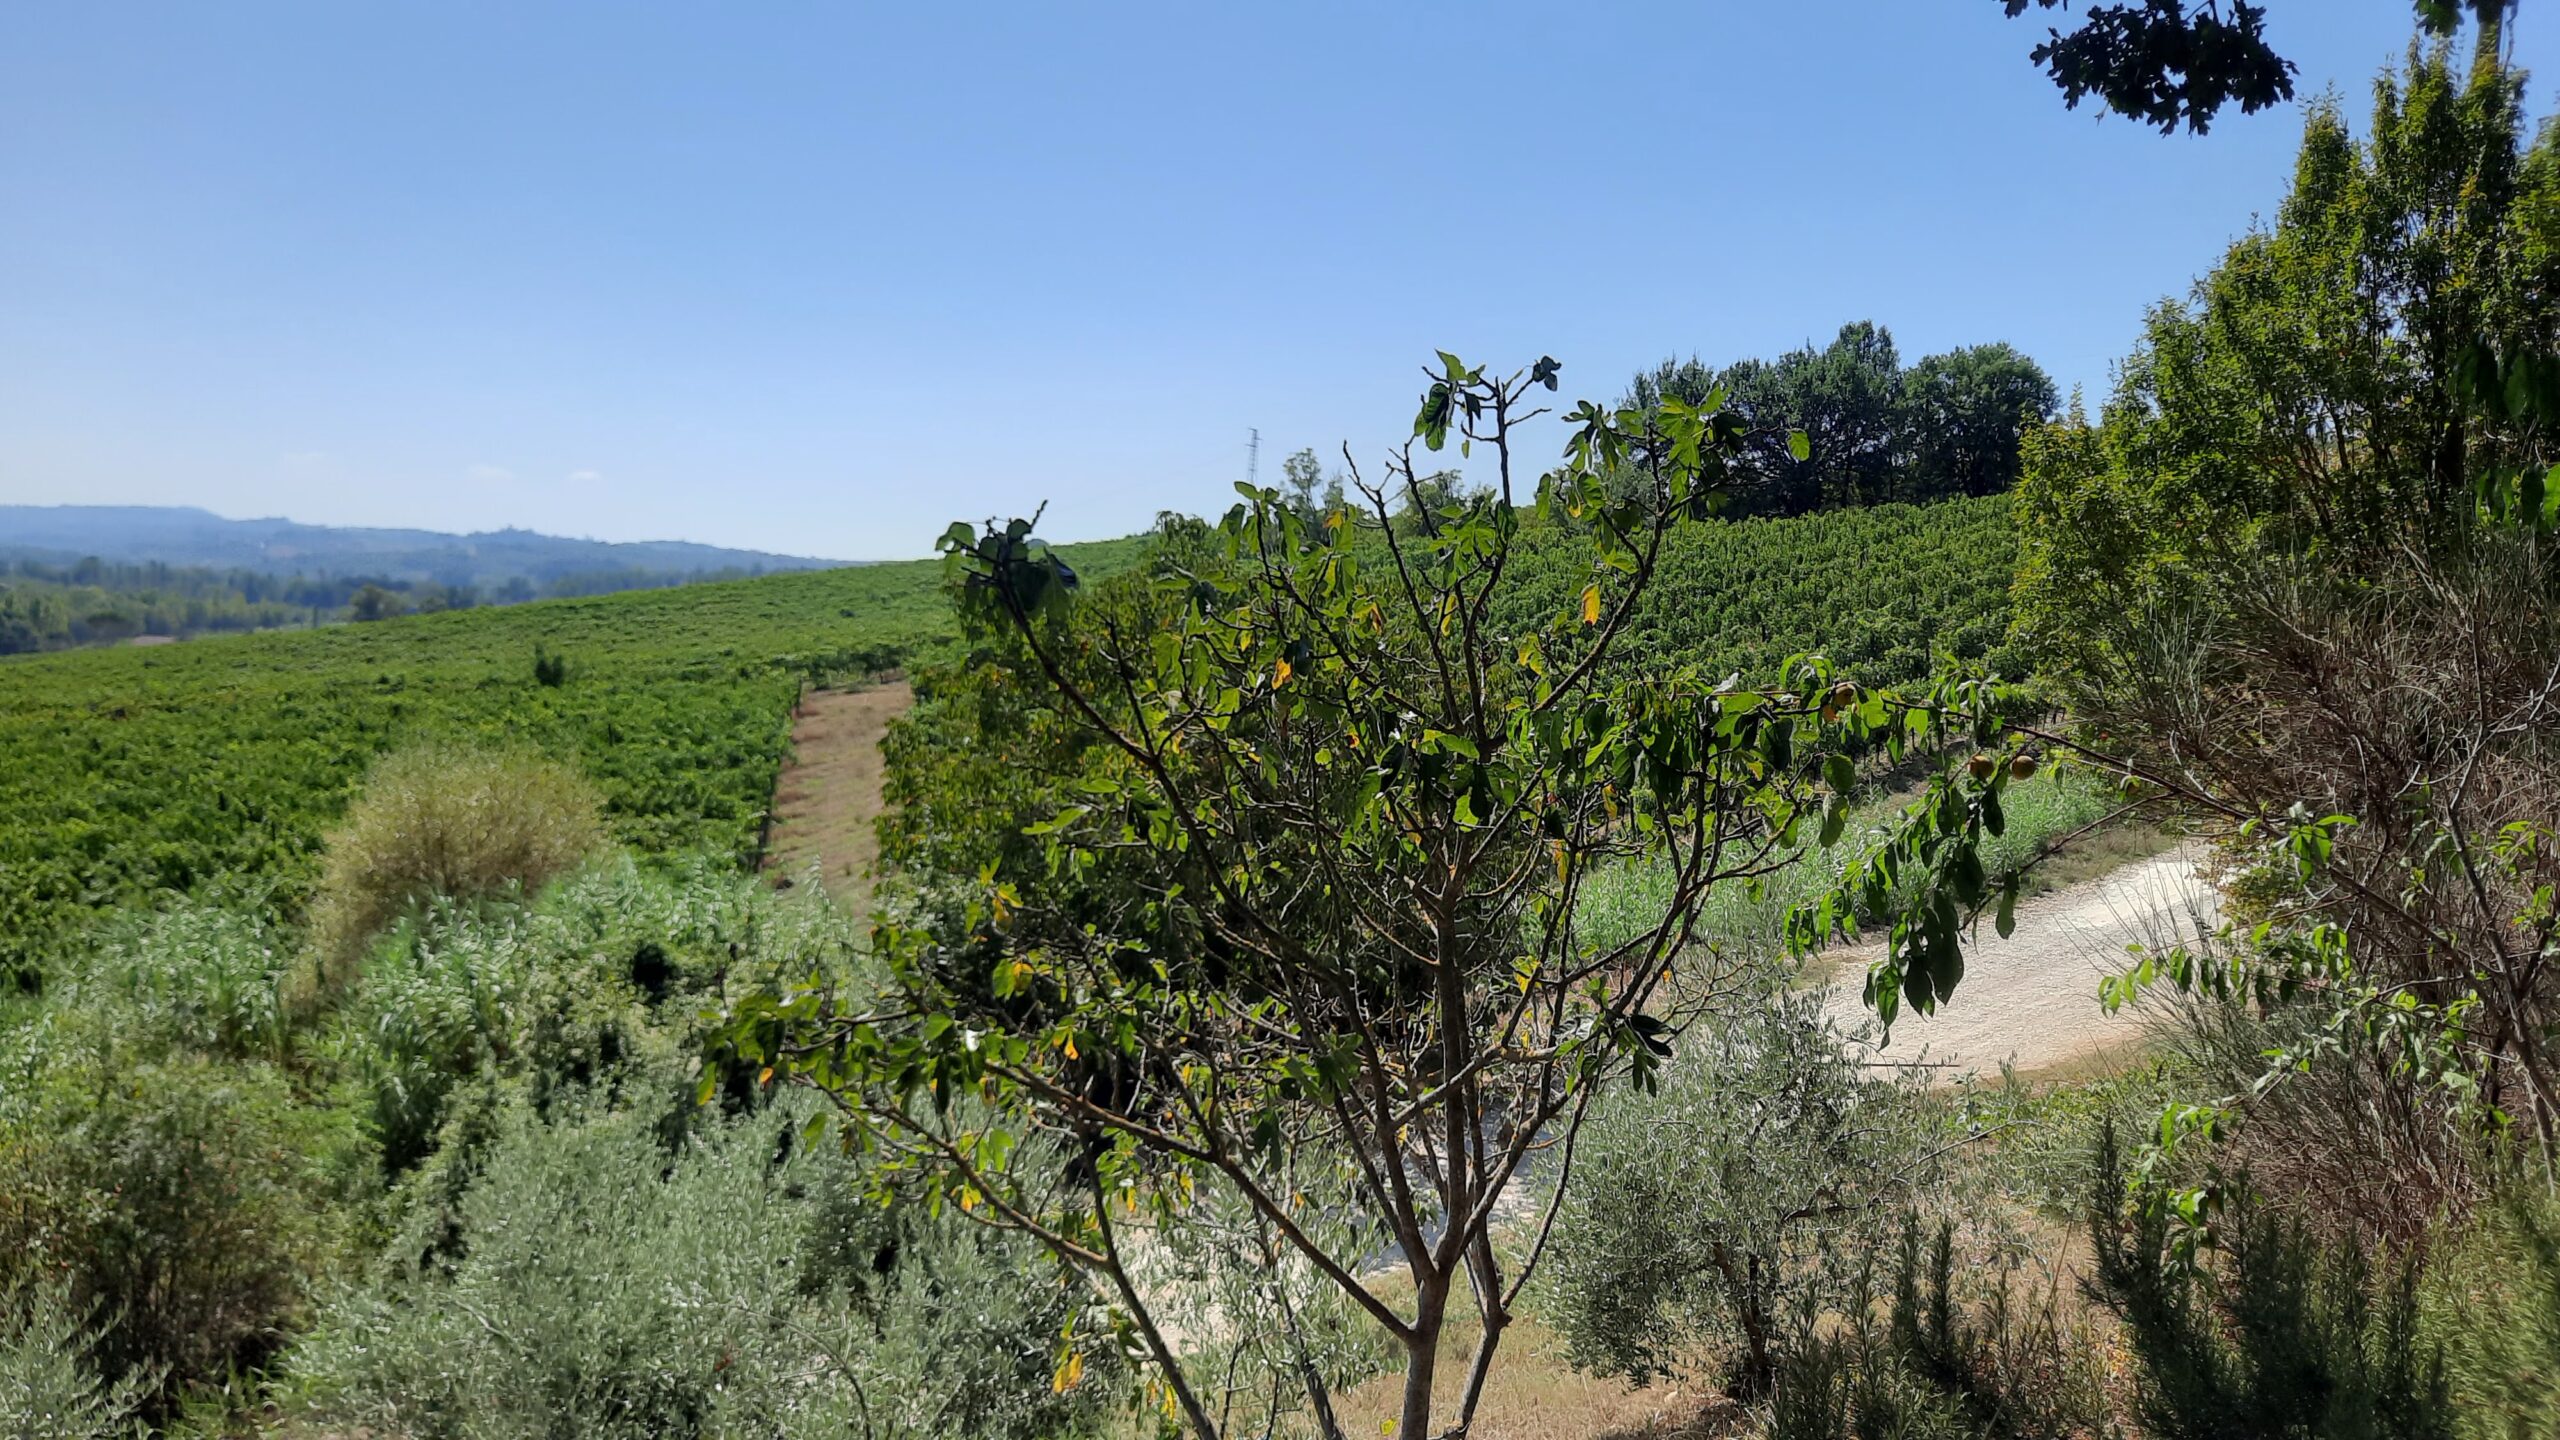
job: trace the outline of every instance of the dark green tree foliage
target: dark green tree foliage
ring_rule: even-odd
[[[395,593],[379,585],[367,584],[356,591],[349,603],[350,617],[357,622],[378,621],[404,612],[407,604]]]
[[[2145,1434],[2166,1440],[2450,1440],[2456,1432],[2440,1347],[2420,1341],[2417,1262],[2403,1258],[2377,1267],[2357,1243],[2318,1240],[2304,1223],[2251,1196],[2244,1179],[2217,1230],[2218,1248],[2197,1254],[2173,1242],[2171,1211],[2155,1181],[2131,1186],[2110,1124],[2097,1147],[2088,1215],[2094,1262],[2088,1290],[2124,1323],[2136,1370],[2135,1404]]]
[[[2292,99],[2295,65],[2277,54],[2265,36],[2265,7],[2234,0],[2227,7],[2219,0],[2142,0],[2138,3],[2090,4],[2081,27],[2068,33],[2053,28],[2030,55],[2062,91],[2071,109],[2093,94],[2112,110],[2171,134],[2181,126],[2202,135],[2225,104],[2237,103],[2246,115]],[[2451,34],[2467,13],[2492,30],[2514,6],[2514,0],[2415,0],[2419,24],[2434,34]],[[2072,0],[1999,0],[2010,19],[2037,9],[2063,9]],[[2308,17],[2314,6],[2305,0],[2299,12]]]
[[[2560,1144],[2550,1045],[2560,986],[2550,966],[2560,859],[2551,835],[2560,764],[2547,738],[2560,730],[2560,503],[2547,436],[2560,396],[2560,138],[2548,125],[2527,145],[2520,84],[2485,30],[2467,68],[2445,43],[2419,49],[2376,86],[2370,139],[2357,143],[2334,107],[2315,108],[2276,223],[2237,242],[2186,303],[2160,306],[2101,420],[2078,418],[2031,436],[2020,496],[2019,637],[2082,721],[2109,734],[2106,748],[2259,858],[2252,916],[2283,922],[2239,949],[2243,966],[2172,964],[2167,978],[2232,998],[2291,997],[2319,1005],[2318,1038],[2274,1064],[2319,1057],[2342,1083],[2326,1116],[2355,1154],[2423,1138],[2426,1152],[2361,1194],[2331,1180],[2323,1203],[2360,1226],[2406,1235],[2459,1195],[2471,1145],[2452,1121],[2514,1117],[2547,1156]]]
[[[1991,343],[1926,357],[1902,375],[1901,424],[1910,449],[1907,459],[1915,498],[1992,495],[2008,491],[2019,479],[2021,440],[2026,426],[2052,417],[2058,400],[2054,385],[2038,365],[2005,343]]]
[[[2185,302],[2157,306],[2098,424],[2079,416],[2030,438],[2021,497],[2020,633],[2071,676],[2085,702],[2101,687],[2142,689],[2146,617],[2243,588],[2214,578],[2255,574],[2264,555],[2298,554],[2333,572],[2371,573],[2413,546],[2431,553],[2469,526],[2480,476],[2533,459],[2534,426],[2470,403],[2485,368],[2503,402],[2560,394],[2560,369],[2535,358],[2560,350],[2560,138],[2548,128],[2527,148],[2519,77],[2484,49],[2465,76],[2442,46],[2411,54],[2406,70],[2376,83],[2371,140],[2359,145],[2334,105],[2310,112],[2290,191],[2271,226],[2239,240]],[[2499,375],[2495,355],[2520,357]]]
[[[1933,356],[1905,369],[1890,331],[1868,320],[1845,325],[1827,346],[1800,348],[1771,361],[1748,358],[1717,370],[1700,363],[1667,361],[1634,380],[1633,403],[1650,406],[1668,397],[1695,405],[1716,394],[1749,425],[1735,462],[1729,515],[1793,515],[1848,506],[1996,493],[2015,481],[2021,435],[2054,414],[2055,388],[2040,367],[2005,343],[1976,346]]]

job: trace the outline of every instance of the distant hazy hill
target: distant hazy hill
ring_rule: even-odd
[[[243,569],[278,575],[359,576],[444,585],[496,587],[518,578],[540,587],[575,577],[639,572],[668,577],[709,573],[749,573],[824,568],[840,562],[671,541],[616,543],[558,537],[515,529],[460,535],[428,531],[306,525],[279,518],[231,520],[194,507],[0,505],[0,559],[33,559],[62,564],[92,556],[108,562],[158,562],[178,566]]]

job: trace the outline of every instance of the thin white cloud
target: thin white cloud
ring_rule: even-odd
[[[470,480],[483,483],[504,483],[515,480],[513,472],[503,467],[485,462],[480,462],[468,466],[465,473]]]
[[[599,470],[582,468],[569,473],[566,478],[570,483],[589,484],[601,482],[605,476]]]

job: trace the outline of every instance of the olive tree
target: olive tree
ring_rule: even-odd
[[[1216,1317],[1164,1313],[1162,1235],[1211,1202],[1250,1218],[1271,1260],[1339,1296],[1404,1357],[1401,1436],[1464,1435],[1552,1224],[1552,1207],[1508,1258],[1491,1229],[1534,1163],[1567,1186],[1577,1128],[1605,1086],[1654,1086],[1685,1017],[1739,978],[1743,963],[1691,942],[1701,904],[1717,885],[1746,884],[1841,831],[1857,753],[1894,752],[1944,717],[1945,704],[1909,707],[1799,658],[1771,689],[1691,672],[1607,664],[1677,525],[1715,512],[1742,427],[1717,395],[1614,411],[1585,402],[1567,413],[1564,463],[1532,481],[1522,475],[1521,434],[1557,381],[1552,359],[1504,376],[1442,354],[1408,440],[1375,478],[1349,468],[1356,500],[1307,523],[1284,492],[1251,488],[1201,543],[1166,547],[1138,605],[1096,604],[1026,522],[952,527],[941,542],[972,634],[1038,719],[1045,762],[1067,767],[1027,863],[987,866],[962,916],[880,934],[886,975],[876,992],[776,991],[738,1001],[726,1031],[730,1063],[829,1094],[881,1189],[1034,1235],[1118,1302],[1117,1336],[1069,1336],[1058,1383],[1076,1384],[1082,1346],[1121,1342],[1151,1361],[1164,1410],[1202,1438],[1237,1428],[1192,1365]],[[1988,898],[1978,861],[1964,865],[1989,789],[1958,774],[1884,896],[1919,907],[1895,935],[1878,1000],[1928,1007],[1954,983],[1954,885],[1971,904]],[[1492,620],[1516,542],[1537,525],[1583,545],[1588,578],[1562,610],[1525,629]],[[1642,857],[1670,877],[1654,924],[1603,943],[1577,926],[1577,901],[1595,871]],[[1489,487],[1426,502],[1424,456],[1452,444],[1483,462]],[[1460,1373],[1440,1372],[1440,1344],[1461,1285],[1483,1322]],[[1323,1365],[1299,1374],[1317,1428],[1335,1433]],[[1807,913],[1801,933],[1849,922],[1844,903]]]
[[[1830,1312],[1845,1304],[1845,1276],[1821,1265],[1823,1252],[1855,1253],[1875,1245],[1936,1156],[1910,1080],[1869,1075],[1828,1022],[1819,995],[1771,987],[1689,1034],[1658,1097],[1621,1096],[1598,1108],[1583,1142],[1585,1173],[1558,1222],[1546,1315],[1579,1367],[1644,1382],[1678,1373],[1683,1357],[1705,1340],[1729,1347],[1731,1387],[1743,1395],[1763,1395],[1775,1384],[1786,1317],[1804,1307]]]

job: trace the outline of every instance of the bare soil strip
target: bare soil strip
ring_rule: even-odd
[[[766,849],[765,869],[781,883],[805,883],[812,873],[831,899],[857,905],[868,899],[878,846],[874,822],[883,809],[885,772],[881,743],[889,721],[912,706],[913,692],[901,679],[857,690],[808,692],[794,714],[793,755],[779,777],[774,804],[775,821]]]

